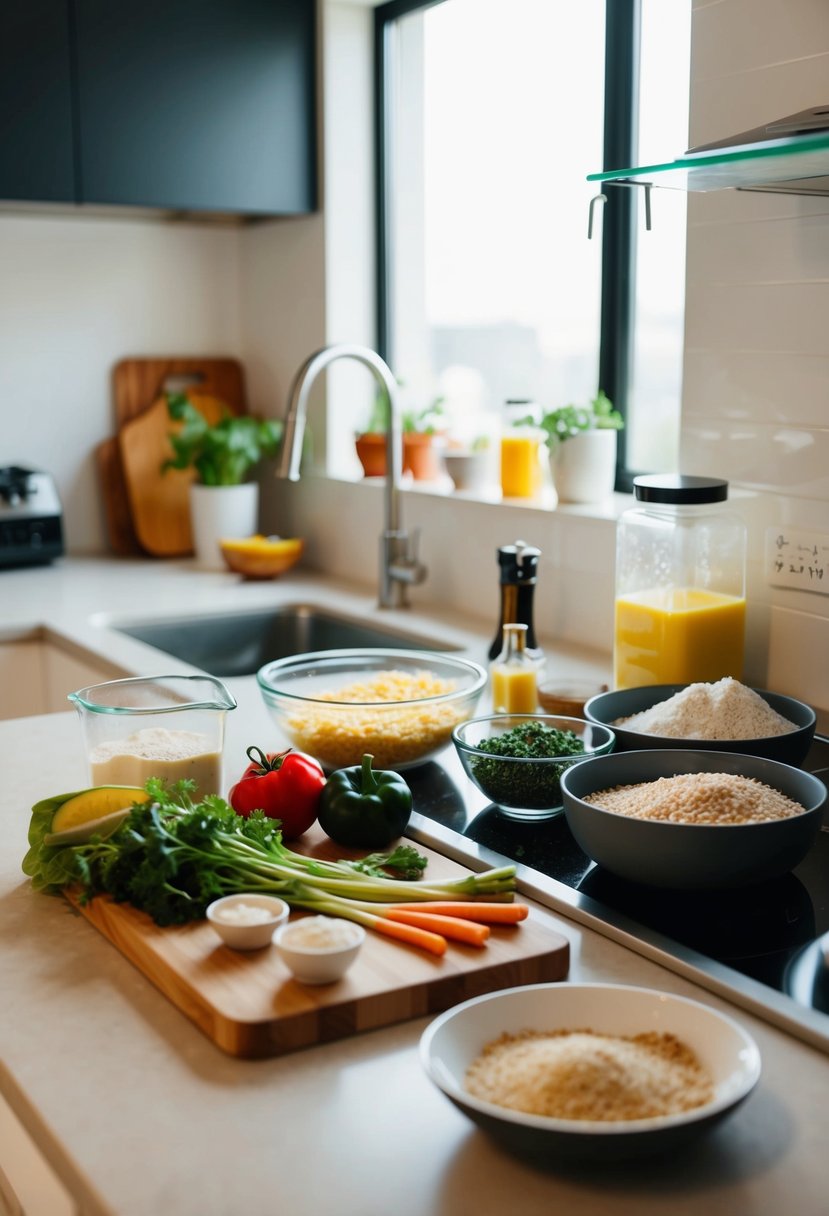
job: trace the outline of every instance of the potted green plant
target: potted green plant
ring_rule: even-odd
[[[193,469],[196,476],[190,488],[190,510],[194,547],[199,564],[207,568],[225,568],[220,545],[221,539],[249,537],[257,531],[259,492],[258,482],[246,479],[261,460],[276,453],[282,433],[282,421],[233,414],[225,408],[217,421],[212,421],[184,394],[169,394],[167,399],[169,418],[179,426],[168,434],[173,456],[163,462],[162,469]]]
[[[612,492],[615,481],[617,434],[624,425],[624,419],[601,389],[588,405],[567,405],[545,413],[540,420],[548,444],[551,473],[559,501],[567,503],[599,502]]]
[[[441,475],[438,441],[443,432],[444,418],[444,399],[439,397],[425,407],[405,409],[402,413],[401,422],[403,448],[402,469],[417,480],[435,480]],[[385,442],[389,413],[388,395],[382,387],[376,393],[365,430],[357,434],[355,442],[358,457],[361,462],[365,476],[386,476]]]

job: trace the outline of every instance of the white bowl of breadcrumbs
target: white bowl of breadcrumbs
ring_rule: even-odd
[[[754,1040],[736,1021],[708,1005],[664,992],[624,985],[559,983],[523,986],[474,998],[438,1016],[423,1033],[420,1045],[421,1064],[434,1084],[474,1122],[511,1149],[552,1158],[614,1160],[667,1152],[713,1128],[748,1097],[760,1077],[760,1055]]]
[[[727,890],[775,879],[793,870],[808,853],[820,828],[828,789],[818,777],[789,765],[758,757],[726,752],[659,749],[618,753],[590,760],[562,775],[564,817],[577,844],[598,866],[634,883],[674,890]]]

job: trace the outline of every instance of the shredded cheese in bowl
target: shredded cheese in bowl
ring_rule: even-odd
[[[366,751],[373,755],[375,768],[389,767],[418,760],[448,743],[454,726],[468,717],[467,703],[433,701],[457,690],[457,681],[439,678],[426,670],[412,673],[391,670],[377,673],[373,678],[319,693],[311,705],[290,709],[284,720],[285,728],[298,748],[315,756],[326,766],[336,768],[358,764]]]

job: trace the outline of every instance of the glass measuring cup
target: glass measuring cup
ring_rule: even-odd
[[[222,682],[210,676],[161,675],[152,677],[133,677],[90,686],[67,695],[80,715],[92,785],[123,785],[143,787],[149,777],[159,777],[171,783],[184,778],[195,780],[197,797],[223,793],[222,764],[226,713],[238,704]]]

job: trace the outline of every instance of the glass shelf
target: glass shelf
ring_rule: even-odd
[[[667,187],[684,191],[708,191],[732,188],[794,194],[829,195],[829,130],[816,133],[691,153],[668,163],[588,174],[587,181],[614,185]]]

